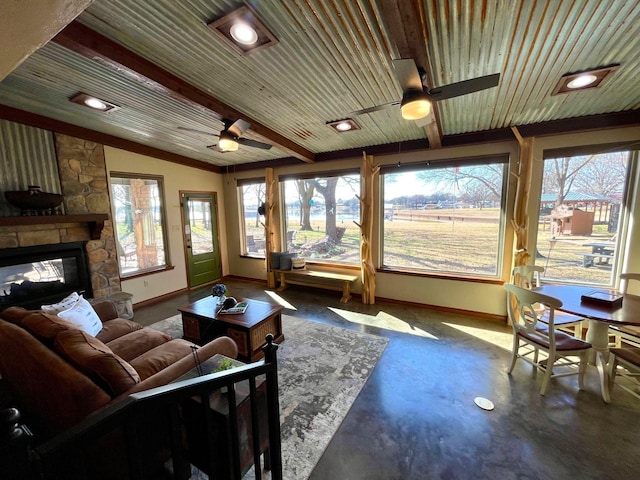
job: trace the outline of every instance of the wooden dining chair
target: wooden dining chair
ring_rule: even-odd
[[[589,343],[570,335],[555,328],[555,317],[556,309],[562,306],[562,302],[555,298],[512,284],[503,285],[507,291],[507,311],[513,330],[512,362],[508,370],[510,375],[519,357],[544,373],[540,394],[545,395],[550,378],[574,375],[579,375],[579,389],[584,389],[584,376],[587,364],[587,353],[591,347]],[[541,360],[538,355],[541,351],[546,353],[547,358]],[[537,305],[545,305],[545,313],[540,311]],[[547,316],[545,323],[540,319],[543,314]],[[577,360],[569,357],[578,357]]]
[[[531,289],[541,286],[541,275],[545,272],[545,267],[534,265],[523,265],[512,268],[511,283],[524,288]],[[586,321],[582,318],[568,313],[556,311],[555,315],[555,319],[554,323],[557,328],[570,333],[577,338],[584,339],[585,337],[584,330],[585,332]],[[542,322],[547,323],[548,311],[542,317]]]
[[[613,388],[616,384],[621,388],[632,394],[637,398],[640,398],[640,348],[633,347],[631,348],[612,348],[609,350],[608,375],[609,380],[608,385],[610,396],[613,392]]]
[[[609,328],[610,333],[612,333],[615,339],[614,343],[616,348],[621,348],[624,343],[634,347],[640,347],[640,327],[628,325],[611,325]],[[620,276],[621,281],[620,286],[620,293],[627,294],[630,283],[636,281],[640,282],[640,273],[622,273]]]

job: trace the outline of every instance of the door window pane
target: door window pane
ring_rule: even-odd
[[[608,286],[613,286],[615,277],[615,265],[618,259],[620,241],[623,236],[622,227],[623,196],[627,183],[630,152],[614,152],[610,153],[546,159],[544,163],[543,181],[538,223],[537,246],[535,263],[545,267],[544,277],[549,280]]]
[[[319,177],[311,179],[293,179],[284,181],[284,189],[286,204],[285,226],[286,230],[286,249],[290,252],[294,252],[308,260],[321,262],[347,264],[359,264],[360,246],[360,229],[353,221],[360,222],[360,205],[356,195],[360,193],[360,175],[343,175],[330,177]]]
[[[113,215],[116,234],[116,243],[121,277],[158,269],[167,265],[164,211],[162,177],[150,176],[142,176],[137,174],[111,173],[111,188],[114,211]]]
[[[188,202],[191,239],[192,254],[197,255],[209,253],[213,253],[213,235],[211,221],[211,204],[207,201],[189,199]]]
[[[422,170],[397,173],[384,173],[383,178],[384,197],[383,219],[383,267],[389,269],[454,273],[461,273],[476,276],[497,276],[499,271],[501,244],[503,228],[503,198],[506,164],[500,162],[469,166],[430,167]]]

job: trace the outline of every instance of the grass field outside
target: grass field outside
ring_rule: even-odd
[[[383,261],[384,267],[419,271],[460,273],[469,275],[496,276],[500,232],[500,209],[471,209],[408,210],[394,210],[392,217],[384,221],[383,243],[384,247]],[[538,238],[538,249],[534,263],[546,267],[545,279],[608,285],[611,279],[611,263],[584,268],[581,253],[590,253],[592,248],[584,244],[596,241],[609,241],[614,235],[607,232],[607,225],[594,225],[592,235],[557,235],[555,243],[549,252],[549,240],[553,237],[548,225],[545,231],[540,223]],[[353,221],[338,221],[338,226],[347,228],[341,241],[329,255],[307,255],[306,259],[359,265],[360,231]],[[322,221],[312,221],[313,232],[297,230],[289,251],[299,251],[325,237]],[[254,222],[247,222],[246,232],[257,240],[264,239],[264,230],[261,226],[256,228]]]

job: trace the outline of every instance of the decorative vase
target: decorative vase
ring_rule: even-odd
[[[227,297],[223,293],[223,295],[214,296],[215,301],[216,305],[220,306],[223,304]]]

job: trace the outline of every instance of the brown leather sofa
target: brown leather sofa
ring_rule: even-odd
[[[113,302],[103,301],[92,305],[104,325],[95,338],[56,315],[50,315],[37,310],[28,310],[18,307],[11,307],[0,312],[0,376],[27,420],[30,428],[34,428],[44,437],[58,433],[134,393],[170,383],[196,366],[192,350],[193,343],[180,339],[174,339],[162,332],[149,328],[144,328],[132,321],[119,318]],[[197,349],[199,360],[203,361],[218,353],[233,358],[237,357],[237,345],[229,337],[221,337]]]

